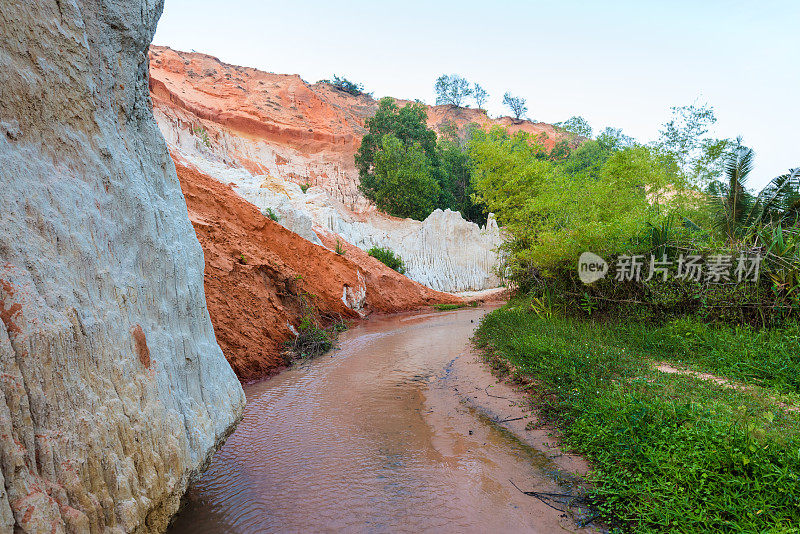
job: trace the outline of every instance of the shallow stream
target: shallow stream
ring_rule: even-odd
[[[573,517],[536,498],[521,493],[520,489],[559,493],[571,492],[551,451],[539,450],[495,422],[515,413],[513,400],[497,393],[493,399],[505,413],[492,414],[474,403],[496,383],[470,351],[469,340],[486,308],[437,313],[417,313],[372,319],[340,335],[340,350],[246,388],[247,406],[243,421],[215,457],[209,469],[189,491],[185,507],[169,532],[174,533],[343,532],[546,532],[581,531]]]

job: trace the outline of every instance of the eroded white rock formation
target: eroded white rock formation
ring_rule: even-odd
[[[400,255],[406,265],[406,276],[435,290],[451,292],[474,291],[498,287],[501,282],[496,273],[498,261],[497,249],[501,242],[500,230],[491,214],[485,227],[466,221],[457,212],[436,210],[424,221],[389,217],[373,210],[354,214],[320,187],[312,187],[303,192],[300,186],[290,181],[266,175],[253,175],[244,169],[230,166],[211,155],[196,151],[181,152],[172,147],[188,164],[224,183],[233,185],[236,192],[267,214],[270,209],[279,217],[278,222],[288,229],[313,242],[322,244],[313,228],[322,228],[339,235],[347,241],[366,251],[373,247],[386,247]]]
[[[0,25],[0,313],[0,532],[156,532],[164,530],[193,474],[198,473],[241,415],[244,401],[243,391],[215,341],[204,298],[202,251],[192,229],[173,166],[150,111],[147,82],[147,49],[162,9],[162,0],[66,0],[42,2],[2,2]]]

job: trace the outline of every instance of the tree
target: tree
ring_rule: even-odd
[[[382,137],[382,150],[376,154],[375,165],[376,188],[374,197],[377,207],[392,215],[423,220],[435,209],[440,193],[440,188],[432,173],[432,168],[425,152],[419,144],[404,145],[402,141],[392,134],[387,134]]]
[[[788,226],[797,225],[800,220],[800,168],[790,169],[788,174],[781,175],[771,180],[757,196],[753,210],[753,221],[760,224],[774,224],[779,223]]]
[[[746,182],[753,167],[754,151],[743,145],[740,136],[726,156],[725,169],[725,181],[715,181],[710,184],[709,192],[717,198],[718,204],[718,224],[729,241],[733,242],[736,238],[740,237],[743,230],[748,226],[753,199],[746,189]]]
[[[437,94],[436,101],[436,105],[449,105],[457,107],[462,107],[464,100],[472,94],[473,90],[467,80],[459,75],[454,74],[452,75],[443,75],[438,78],[435,85],[435,90]]]
[[[708,137],[709,128],[717,121],[712,107],[706,104],[671,107],[672,119],[664,125],[655,146],[671,156],[687,178],[697,185],[703,186],[720,177],[725,167],[726,155],[732,144],[731,140]]]
[[[368,199],[375,200],[370,196],[374,190],[373,182],[374,174],[373,170],[376,153],[382,149],[382,139],[384,135],[391,133],[405,145],[418,144],[426,154],[432,165],[438,166],[438,157],[436,153],[436,133],[427,127],[427,115],[425,106],[417,103],[410,103],[402,108],[398,107],[392,98],[386,97],[380,100],[378,109],[373,117],[367,119],[365,125],[368,132],[363,138],[355,159],[361,180],[361,188]]]
[[[510,108],[516,119],[519,120],[524,116],[527,111],[526,101],[524,98],[512,96],[509,92],[506,92],[503,99],[503,103]]]
[[[663,165],[658,151],[648,147],[634,146],[611,151],[597,141],[587,141],[563,162],[555,162],[539,157],[543,150],[531,145],[537,140],[520,132],[511,135],[504,131],[491,130],[487,133],[478,132],[469,145],[473,164],[475,195],[495,215],[510,237],[503,246],[506,263],[513,280],[520,282],[536,269],[539,273],[573,268],[581,253],[589,250],[606,257],[627,251],[647,221],[659,222],[661,210],[655,210],[646,191],[679,190],[681,183],[680,177],[671,169]]]
[[[588,122],[582,116],[574,116],[565,121],[556,123],[553,125],[570,133],[589,138],[592,136],[592,129]]]
[[[475,83],[472,92],[478,109],[482,109],[489,96],[487,91],[481,86],[477,83]]]
[[[597,136],[597,141],[606,148],[611,149],[620,149],[636,145],[635,139],[622,133],[622,129],[607,127]]]

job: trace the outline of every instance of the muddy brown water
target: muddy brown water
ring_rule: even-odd
[[[572,491],[550,451],[537,449],[494,422],[507,414],[494,414],[475,404],[482,387],[486,392],[494,381],[469,350],[469,339],[486,308],[439,313],[419,313],[373,319],[342,334],[339,350],[304,365],[294,367],[269,380],[245,387],[247,405],[242,422],[214,458],[211,466],[189,490],[184,508],[171,528],[170,533],[346,532],[582,532],[570,510],[559,511],[515,488],[560,493]],[[504,395],[493,395],[502,413],[515,405]]]

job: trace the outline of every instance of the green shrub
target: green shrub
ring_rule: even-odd
[[[338,255],[343,256],[347,253],[345,249],[342,245],[339,239],[338,238],[336,242],[335,253]]]
[[[311,186],[311,184],[310,183],[300,184],[301,191],[305,194],[307,191]]]
[[[285,356],[287,363],[293,360],[300,359],[308,359],[316,357],[334,348],[336,341],[337,330],[332,328],[321,328],[314,316],[310,314],[307,314],[302,317],[296,337],[286,342],[286,346],[287,350]]]
[[[192,128],[192,132],[197,135],[203,145],[207,148],[212,148],[211,140],[206,129],[202,125]]]
[[[365,94],[363,85],[350,81],[344,77],[340,77],[334,74],[333,79],[331,80],[321,80],[322,83],[326,83],[343,92],[356,96]]]
[[[388,248],[376,247],[372,247],[368,252],[368,254],[383,263],[390,268],[401,274],[405,274],[405,268],[404,263],[401,258]]]
[[[265,207],[263,211],[264,215],[265,215],[272,220],[276,222],[280,221],[279,220],[279,216],[277,214],[273,209],[269,207]]]
[[[300,295],[302,314],[295,337],[286,341],[283,356],[287,365],[295,360],[304,360],[316,357],[336,348],[338,334],[347,329],[348,325],[341,317],[329,318],[321,318],[316,308],[312,303],[316,296],[302,291]],[[301,278],[295,278],[296,283],[302,282]]]

